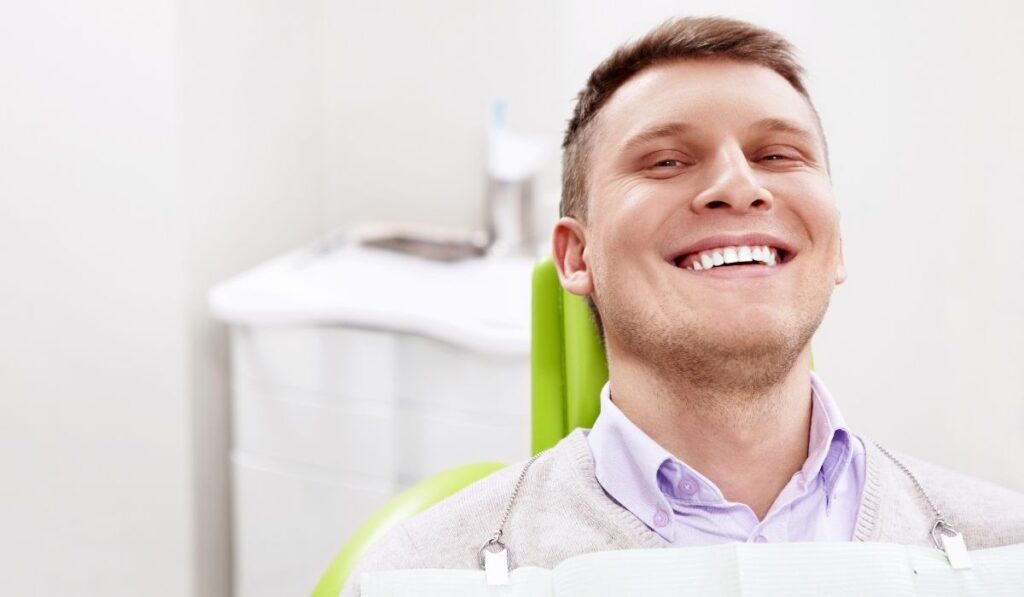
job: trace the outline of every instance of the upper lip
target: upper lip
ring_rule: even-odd
[[[714,248],[734,246],[762,246],[766,245],[781,250],[788,256],[794,255],[795,251],[788,243],[772,235],[759,233],[741,234],[742,235],[723,234],[707,237],[674,252],[670,256],[669,261],[675,261],[691,254]]]

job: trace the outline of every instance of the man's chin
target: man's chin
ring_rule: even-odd
[[[695,341],[685,349],[676,346],[679,358],[667,372],[685,379],[695,385],[726,391],[743,392],[762,392],[779,383],[792,372],[806,345],[802,338],[783,333],[767,333],[763,332],[734,338],[706,338]]]
[[[753,322],[748,320],[739,323],[735,319],[723,325],[698,325],[664,326],[659,329],[632,329],[614,342],[631,353],[655,374],[682,378],[693,384],[753,391],[778,382],[792,370],[817,326],[795,325],[791,322],[776,320]]]
[[[783,333],[757,333],[746,335],[711,336],[693,340],[690,349],[685,352],[691,356],[705,362],[712,361],[721,362],[723,366],[742,367],[756,367],[769,362],[786,362],[793,359],[802,349],[799,338]]]

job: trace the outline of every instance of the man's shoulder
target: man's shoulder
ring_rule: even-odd
[[[465,541],[472,538],[483,544],[494,531],[500,519],[501,502],[508,499],[515,477],[523,466],[519,464],[505,467],[471,484],[416,515],[396,525],[375,541],[359,559],[359,563],[350,574],[342,595],[348,597],[358,596],[358,580],[361,573],[413,568],[470,568],[475,554]]]
[[[934,514],[921,494],[922,489],[949,523],[964,535],[969,547],[977,549],[1020,543],[1024,543],[1024,494],[985,480],[906,454],[896,453],[896,457],[917,479],[921,486],[919,490],[905,472],[893,469],[890,476],[895,482],[899,497],[894,502],[894,511],[905,513],[912,502],[917,504],[917,508],[930,523],[934,522]]]
[[[907,466],[912,467],[938,507],[954,526],[960,525],[965,536],[975,535],[974,543],[990,546],[1024,542],[1024,494],[982,479],[913,457],[907,457]]]
[[[358,595],[358,577],[365,572],[415,568],[477,569],[479,549],[495,534],[510,503],[515,486],[528,461],[522,461],[503,468],[473,483],[391,529],[371,546],[350,576],[343,595],[347,597]],[[576,491],[565,467],[571,456],[570,438],[566,438],[558,446],[542,454],[531,463],[506,525],[503,540],[508,546],[513,565],[525,565],[521,557],[525,553],[535,553],[533,539],[539,535],[533,527],[548,524],[559,518],[564,520],[577,514],[571,510],[558,507],[561,500],[571,500]],[[531,538],[530,545],[523,544],[524,538]],[[528,562],[542,565],[548,562]]]

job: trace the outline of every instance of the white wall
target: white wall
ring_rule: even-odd
[[[328,152],[328,220],[334,228],[349,229],[357,221],[374,220],[421,222],[462,229],[484,225],[484,130],[490,121],[495,100],[507,102],[508,127],[549,136],[553,152],[559,145],[563,119],[572,100],[552,93],[559,88],[560,46],[563,33],[562,3],[537,0],[518,2],[480,2],[476,0],[444,0],[429,2],[402,1],[387,3],[328,2],[327,33],[329,125]],[[554,160],[537,192],[547,198],[558,191],[557,164]]]
[[[179,2],[21,5],[0,16],[0,236],[0,471],[4,472],[0,506],[0,595],[100,595],[219,596],[230,592],[227,366],[224,328],[209,321],[204,298],[211,283],[323,234],[324,90],[321,2]]]
[[[810,66],[817,74],[815,87],[834,149],[835,185],[843,209],[850,280],[837,292],[830,321],[820,335],[821,366],[833,384],[853,422],[880,441],[1024,491],[1024,468],[1016,456],[1024,452],[1024,366],[1024,320],[1019,305],[1024,286],[1024,238],[1018,230],[1024,216],[1019,170],[1024,160],[1024,43],[1015,24],[1024,20],[1024,6],[1008,2],[938,4],[925,10],[910,2],[887,3],[882,20],[874,10],[834,14],[823,20],[833,32],[809,31],[804,35]],[[879,47],[872,49],[855,33],[867,31]]]
[[[0,595],[184,595],[190,592],[188,479],[187,338],[181,315],[186,276],[182,261],[181,206],[176,174],[174,55],[175,22],[172,2],[107,1],[101,10],[68,1],[5,7],[0,20],[0,263],[0,466],[3,473],[0,513]]]
[[[205,296],[211,285],[284,251],[313,241],[328,229],[324,224],[325,136],[323,2],[284,0],[255,3],[242,0],[179,0],[178,5],[178,83],[182,195],[188,207],[185,223],[184,260],[189,282],[184,310],[189,339],[192,520],[195,526],[190,563],[196,574],[195,594],[203,597],[229,594],[231,583],[229,430],[230,420],[226,326],[210,320]]]

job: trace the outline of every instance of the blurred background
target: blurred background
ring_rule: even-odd
[[[560,136],[585,76],[612,48],[672,15],[723,13],[776,29],[799,46],[830,144],[850,274],[815,341],[816,363],[854,429],[893,447],[1024,492],[1024,316],[1022,310],[1024,115],[1024,5],[1017,3],[650,1],[391,2],[190,0],[3,3],[0,25],[0,595],[305,595],[351,530],[390,495],[443,466],[490,458],[508,461],[528,456],[528,276],[532,247],[543,243],[557,212]],[[473,246],[490,219],[495,193],[494,139],[503,131],[519,134],[532,206],[521,251],[444,263],[353,247],[351,238],[372,222]]]

